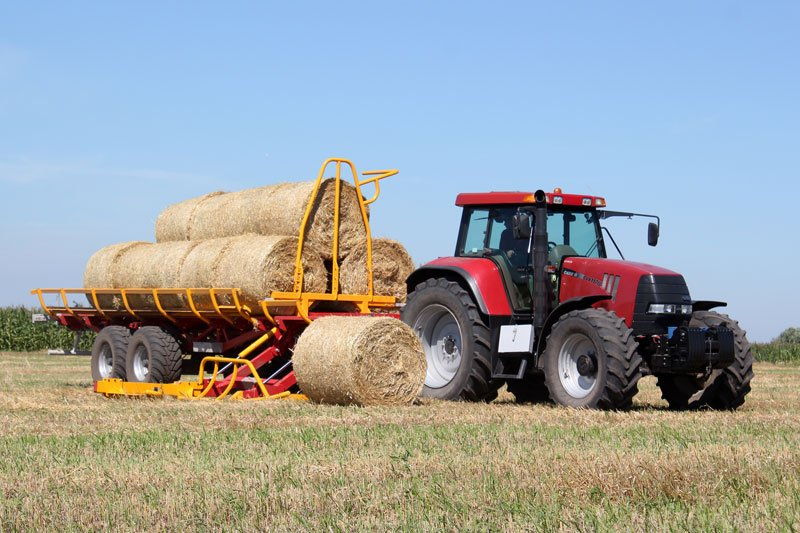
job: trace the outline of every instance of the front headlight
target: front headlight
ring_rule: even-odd
[[[691,315],[693,311],[692,305],[668,304],[651,304],[648,310],[648,314],[674,314]]]

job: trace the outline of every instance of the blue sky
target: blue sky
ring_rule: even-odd
[[[326,156],[350,157],[360,169],[399,168],[401,174],[387,181],[373,217],[375,233],[404,241],[418,263],[452,253],[459,216],[453,201],[458,191],[562,189],[606,196],[610,208],[655,213],[662,217],[662,241],[657,249],[646,247],[646,222],[613,221],[612,230],[627,257],[683,272],[695,298],[726,300],[753,340],[767,341],[789,326],[799,326],[800,285],[795,275],[800,254],[797,213],[800,194],[800,2],[669,2],[217,2],[0,2],[0,245],[5,252],[0,268],[0,305],[33,304],[28,289],[40,286],[79,286],[85,261],[98,247],[127,240],[151,240],[156,213],[171,203],[216,189],[235,190],[279,181],[312,179]]]

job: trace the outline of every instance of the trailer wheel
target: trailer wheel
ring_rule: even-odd
[[[137,330],[130,339],[126,357],[126,372],[127,380],[131,382],[164,383],[171,383],[176,381],[180,378],[182,369],[182,352],[179,344],[173,335],[161,328],[152,326],[146,326]]]
[[[483,321],[471,296],[459,284],[443,278],[432,279],[420,283],[408,297],[407,303],[401,313],[403,321],[414,329],[421,340],[426,354],[428,368],[421,396],[449,400],[484,401],[489,402],[497,397],[497,390],[503,383],[491,379],[490,358],[490,333]]]
[[[507,380],[507,388],[515,397],[516,403],[542,403],[550,401],[550,395],[545,382],[545,378],[543,374],[533,374],[525,376],[522,380]]]
[[[633,398],[638,392],[638,382],[641,376],[641,358],[637,351],[638,344],[633,337],[633,332],[622,319],[613,312],[591,308],[567,313],[556,322],[547,338],[543,356],[545,381],[552,400],[558,404],[574,408],[627,409],[631,407]]]
[[[739,327],[738,322],[723,314],[715,312],[697,311],[691,316],[690,327],[713,327],[724,326],[733,330],[735,343],[735,361],[726,369],[715,369],[706,374],[692,375],[677,375],[667,374],[659,375],[657,383],[662,393],[662,398],[668,402],[671,410],[693,410],[707,408],[718,410],[734,410],[744,404],[746,395],[751,391],[750,383],[754,375],[752,370],[753,358],[750,344],[746,337],[746,332]]]
[[[116,378],[125,379],[125,358],[130,338],[130,331],[124,326],[107,326],[100,331],[96,337],[92,348],[91,359],[91,370],[93,382],[109,378]]]

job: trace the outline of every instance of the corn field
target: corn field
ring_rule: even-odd
[[[21,307],[0,308],[0,351],[39,351],[48,349],[65,348],[71,349],[74,341],[74,333],[52,321],[34,324],[31,319],[32,313],[41,313],[41,309]],[[79,349],[90,350],[94,337],[94,333],[88,332],[81,338]]]
[[[800,363],[800,344],[791,344],[777,343],[776,342],[763,344],[753,344],[752,349],[756,361],[778,363]]]

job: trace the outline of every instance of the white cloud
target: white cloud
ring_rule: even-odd
[[[0,160],[0,183],[19,185],[36,184],[67,179],[79,182],[92,182],[98,180],[106,180],[110,178],[140,180],[150,182],[200,182],[213,183],[218,181],[212,177],[176,171],[139,168],[123,168],[106,166],[91,162],[50,162],[27,159]]]

